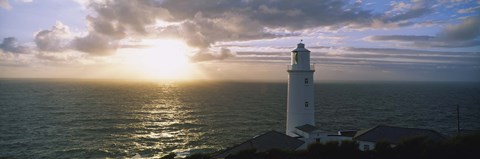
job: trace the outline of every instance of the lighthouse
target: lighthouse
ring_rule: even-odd
[[[314,102],[314,82],[313,75],[315,71],[314,69],[314,65],[310,65],[310,51],[305,48],[305,44],[299,43],[295,49],[291,51],[291,65],[288,65],[288,70],[287,70],[289,78],[288,81],[287,113],[286,134],[293,137],[299,136],[296,132],[297,127],[306,125],[315,126],[314,111],[315,113]]]

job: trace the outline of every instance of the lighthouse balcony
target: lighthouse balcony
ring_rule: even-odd
[[[302,66],[296,65],[287,65],[287,70],[290,71],[315,71],[315,65],[313,64],[311,65],[309,65],[309,67]]]

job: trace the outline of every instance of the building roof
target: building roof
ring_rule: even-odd
[[[339,131],[338,134],[342,136],[353,137],[354,137],[357,132],[356,130],[342,130],[344,131]]]
[[[308,133],[312,132],[316,130],[320,130],[319,128],[309,124],[306,124],[301,126],[295,127],[295,128],[301,131]]]
[[[407,138],[415,137],[420,136],[425,136],[430,139],[434,141],[440,141],[446,139],[443,135],[433,130],[416,128],[409,128],[389,126],[382,125],[378,125],[378,126],[368,129],[360,131],[356,133],[353,139],[360,141],[364,141],[375,142],[384,141],[388,142],[392,144],[399,144],[403,140]]]
[[[215,158],[224,158],[229,155],[231,154],[235,154],[243,150],[254,149],[255,149],[260,152],[261,152],[273,149],[291,150],[295,150],[299,147],[304,144],[304,141],[299,140],[282,133],[275,131],[270,131],[255,137],[242,143],[232,147],[220,152],[212,157]]]

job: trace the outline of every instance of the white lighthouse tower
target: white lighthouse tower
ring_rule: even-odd
[[[287,117],[286,134],[290,136],[298,136],[296,132],[296,127],[298,127],[306,125],[315,126],[314,111],[315,113],[314,104],[314,83],[313,74],[315,71],[313,65],[310,65],[310,51],[306,49],[304,43],[299,43],[295,49],[291,53],[291,64],[289,66],[287,71],[289,75],[288,86],[287,111]]]

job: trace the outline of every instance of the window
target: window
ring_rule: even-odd
[[[364,145],[363,149],[365,150],[363,151],[369,151],[370,150],[369,145]]]
[[[305,78],[304,83],[306,84],[310,83],[309,82],[308,78]]]
[[[309,106],[309,102],[305,102],[305,107],[308,107]]]
[[[293,64],[298,64],[298,52],[293,52],[294,54],[295,63]]]

